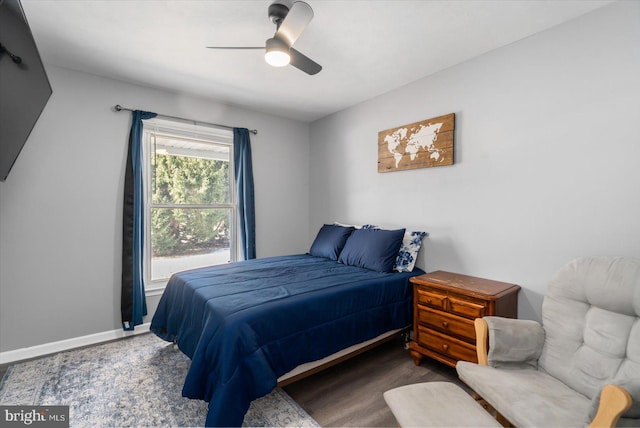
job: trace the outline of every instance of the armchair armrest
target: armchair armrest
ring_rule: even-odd
[[[535,368],[543,346],[545,334],[541,325],[535,321],[514,319],[488,316],[474,321],[476,332],[476,347],[479,364],[488,365],[493,367],[522,368],[527,366]],[[487,353],[487,343],[490,345]]]
[[[602,388],[599,399],[599,403],[596,414],[592,421],[587,428],[594,428],[615,427],[617,422],[624,412],[625,412],[632,406],[632,399],[630,394],[622,387],[618,385],[608,384]]]
[[[477,354],[478,364],[486,366],[488,365],[488,326],[486,321],[482,318],[476,318],[474,321],[474,325],[476,336],[476,350]]]

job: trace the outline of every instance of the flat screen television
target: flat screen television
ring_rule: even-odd
[[[4,182],[52,93],[49,81],[25,15],[19,0],[0,0],[0,181]]]

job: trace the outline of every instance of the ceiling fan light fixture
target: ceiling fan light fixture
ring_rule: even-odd
[[[270,65],[276,67],[283,67],[290,64],[291,58],[289,51],[289,47],[282,41],[274,37],[266,41],[265,61]]]
[[[281,3],[285,0],[274,0],[275,2],[268,7],[268,15],[277,28],[272,38],[266,40],[266,46],[261,47],[257,46],[207,46],[207,48],[216,49],[263,50],[266,63],[275,67],[283,67],[290,65],[309,75],[314,75],[322,70],[322,66],[292,47],[313,17],[313,11],[309,5],[301,0],[286,0],[286,4],[292,3],[290,7]]]

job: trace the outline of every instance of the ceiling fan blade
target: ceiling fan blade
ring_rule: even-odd
[[[279,38],[287,43],[290,48],[299,37],[314,16],[312,8],[306,3],[302,1],[295,1],[284,19],[275,33],[275,37]]]
[[[290,51],[291,60],[290,65],[291,65],[310,75],[314,75],[322,70],[322,66],[317,63],[293,48],[291,48]]]
[[[260,49],[264,50],[265,48],[264,46],[256,47],[233,47],[223,46],[225,47],[217,46],[207,46],[206,48],[210,49],[214,49],[233,50],[247,50]]]

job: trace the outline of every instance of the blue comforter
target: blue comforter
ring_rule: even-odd
[[[176,341],[179,347],[192,361],[182,392],[183,396],[209,401],[206,426],[240,426],[251,401],[269,393],[277,385],[277,378],[303,363],[320,359],[344,348],[372,338],[387,331],[411,325],[412,292],[407,279],[424,272],[416,268],[413,273],[379,273],[304,254],[251,260],[183,272],[172,276],[162,296],[152,321],[151,330],[166,341]]]

